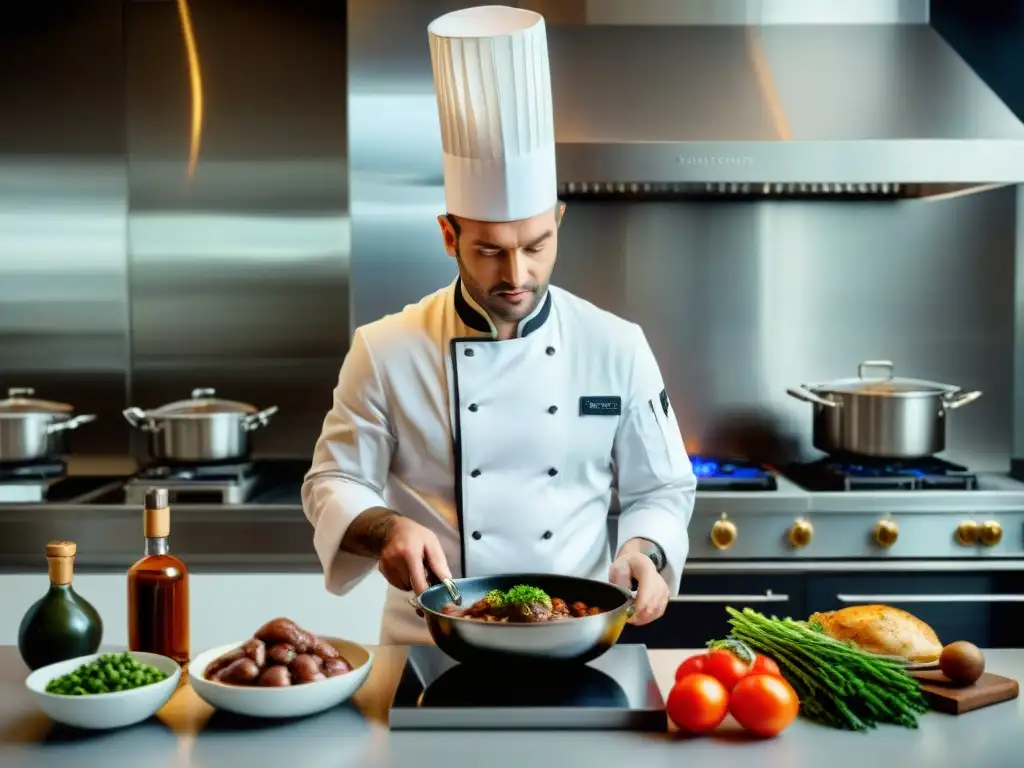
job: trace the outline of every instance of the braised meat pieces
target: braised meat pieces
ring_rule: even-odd
[[[550,597],[542,590],[532,586],[519,585],[505,592],[493,590],[467,608],[460,608],[451,603],[442,607],[441,613],[454,617],[499,623],[534,623],[595,615],[604,612],[600,607],[591,607],[580,601],[569,604],[563,599]]]
[[[210,663],[204,672],[205,679],[232,685],[278,687],[310,683],[350,672],[351,667],[333,646],[300,627],[288,618],[277,618],[263,625],[247,642]]]

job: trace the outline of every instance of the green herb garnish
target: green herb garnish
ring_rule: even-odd
[[[504,593],[503,599],[504,603],[510,605],[518,607],[524,607],[536,604],[540,604],[550,609],[552,605],[551,599],[546,592],[536,587],[525,585],[516,585]]]
[[[495,589],[488,592],[485,596],[485,600],[494,608],[501,608],[505,603],[505,593],[497,589]]]

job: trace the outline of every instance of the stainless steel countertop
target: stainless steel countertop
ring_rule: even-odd
[[[683,764],[756,765],[766,768],[891,766],[927,764],[933,768],[1009,768],[1020,765],[1020,754],[1024,747],[1024,703],[1019,699],[960,716],[931,713],[922,717],[919,730],[885,726],[866,734],[832,730],[799,720],[775,740],[748,739],[729,719],[717,735],[698,738],[624,732],[533,732],[528,735],[528,751],[515,749],[516,740],[496,739],[493,732],[389,731],[386,716],[407,650],[400,647],[378,647],[374,671],[352,702],[325,713],[289,723],[269,723],[239,719],[213,710],[184,685],[154,719],[129,729],[87,736],[55,725],[35,709],[22,683],[27,671],[13,646],[0,647],[0,764],[28,768],[65,764],[100,766],[118,762],[130,765],[190,766],[268,765],[292,768],[402,766],[487,766],[517,768],[527,761],[536,767],[575,765],[622,768],[627,765],[676,766]],[[667,695],[677,664],[694,650],[648,651],[662,694]],[[1024,650],[986,650],[989,671],[1024,679]]]

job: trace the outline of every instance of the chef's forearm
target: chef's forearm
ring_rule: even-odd
[[[374,507],[364,511],[355,518],[348,527],[342,539],[340,547],[342,551],[366,557],[379,558],[386,541],[399,515],[392,510],[382,507]]]

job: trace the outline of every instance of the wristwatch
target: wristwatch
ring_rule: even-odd
[[[656,544],[653,544],[653,549],[646,553],[651,560],[660,574],[666,565],[666,558],[664,552],[660,546]]]

